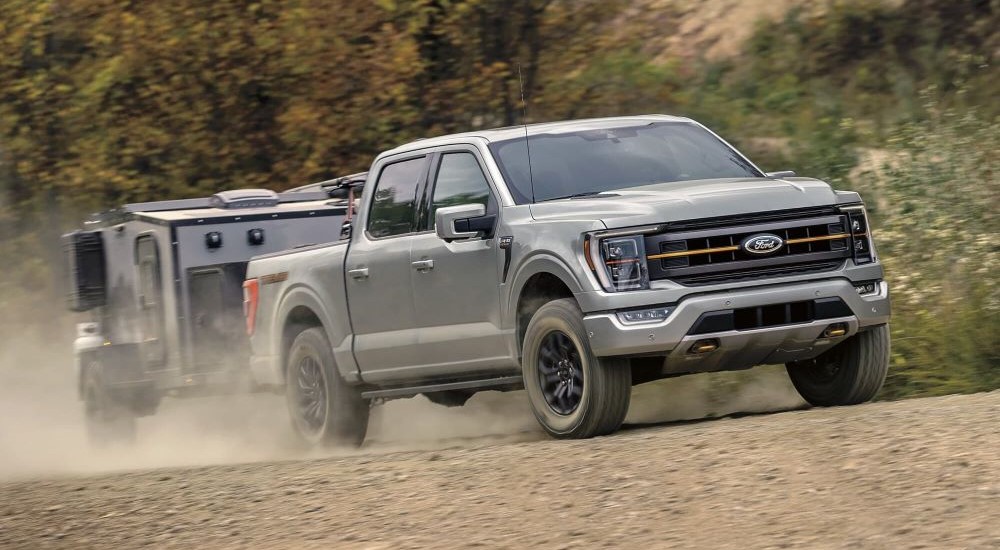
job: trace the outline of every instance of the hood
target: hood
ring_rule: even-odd
[[[758,178],[700,180],[655,184],[610,191],[607,194],[542,202],[530,205],[532,216],[537,220],[600,220],[610,229],[731,215],[832,205],[837,203],[836,195],[828,184],[819,180],[797,177],[784,179]]]

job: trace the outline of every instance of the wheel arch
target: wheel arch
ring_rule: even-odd
[[[293,342],[296,336],[303,331],[315,327],[322,328],[329,342],[339,341],[329,332],[334,325],[320,299],[312,290],[304,286],[298,286],[289,290],[285,295],[278,309],[277,322],[272,330],[273,348],[277,360],[275,366],[278,371],[283,384],[286,376],[286,361]]]
[[[547,255],[539,255],[524,263],[514,278],[513,291],[508,302],[507,317],[510,325],[514,330],[514,348],[519,358],[527,325],[533,315],[541,306],[550,301],[563,298],[574,298],[575,294],[581,292],[581,288],[569,267],[565,263],[553,256]]]

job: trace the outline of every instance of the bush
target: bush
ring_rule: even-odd
[[[872,216],[877,249],[885,264],[894,303],[892,367],[883,398],[988,390],[1000,386],[1000,241],[1000,185],[998,181],[1000,141],[999,119],[987,120],[970,111],[939,110],[934,99],[927,99],[927,119],[906,124],[889,134],[888,150],[869,154],[868,166],[853,175],[854,187],[864,194]]]

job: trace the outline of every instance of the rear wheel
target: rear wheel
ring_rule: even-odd
[[[805,400],[814,406],[830,406],[858,404],[872,400],[881,388],[887,375],[890,353],[889,326],[882,325],[857,334],[814,359],[786,364],[789,376],[796,389]]]
[[[85,421],[88,439],[92,445],[102,447],[134,443],[136,435],[136,418],[130,406],[118,398],[103,380],[101,363],[95,361],[88,365],[83,375],[82,388]]]
[[[359,446],[366,435],[370,406],[357,389],[347,384],[336,370],[331,347],[322,328],[315,327],[302,331],[294,340],[288,356],[286,386],[286,400],[294,429],[308,445],[347,446]]]
[[[524,383],[536,419],[549,434],[558,438],[585,438],[612,433],[620,428],[628,410],[631,392],[631,372],[628,364],[622,359],[597,358],[591,351],[579,307],[573,299],[561,299],[547,303],[536,312],[528,325],[524,342],[522,367]]]

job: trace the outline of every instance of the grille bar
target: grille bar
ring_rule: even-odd
[[[702,249],[687,251],[682,251],[648,255],[647,259],[651,260],[695,255],[702,254],[709,254],[719,252],[737,251],[740,247],[736,246],[725,246],[727,247],[722,247]]]
[[[840,233],[831,235],[813,237],[790,239],[784,243],[787,245],[805,243],[831,240],[846,239],[852,236],[848,233]]]

